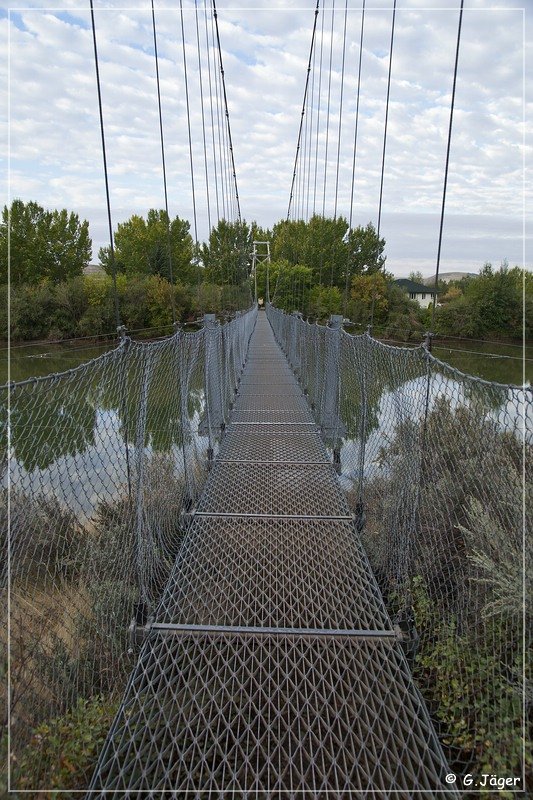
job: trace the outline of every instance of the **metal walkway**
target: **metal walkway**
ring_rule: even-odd
[[[260,313],[232,418],[167,587],[93,777],[92,788],[159,797],[165,789],[176,797],[350,797],[455,797],[455,791],[445,783],[446,763],[422,700],[415,686],[350,517],[348,507],[302,392],[275,341],[264,313]]]

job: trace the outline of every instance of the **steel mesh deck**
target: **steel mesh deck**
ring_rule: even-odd
[[[277,428],[270,426],[266,432],[263,428],[248,427],[244,437],[242,426],[230,426],[221,447],[218,461],[231,460],[270,462],[274,461],[291,462],[325,462],[325,449],[321,440],[314,431],[308,428],[298,430],[294,430],[294,426]]]
[[[238,797],[292,796],[288,792],[306,792],[305,797],[323,797],[323,791],[335,789],[338,794],[373,789],[403,792],[405,798],[413,786],[431,793],[444,785],[445,766],[439,757],[433,731],[403,661],[394,645],[378,640],[329,639],[297,636],[156,633],[146,643],[115,726],[114,735],[106,742],[94,788],[113,790],[173,790],[203,797],[203,792],[232,793]]]
[[[304,424],[308,424],[314,427],[316,425],[308,408],[302,407],[299,403],[289,400],[287,404],[290,407],[281,409],[277,408],[272,409],[258,408],[248,409],[242,410],[235,408],[232,415],[232,424],[246,423],[255,425],[268,424],[291,424],[295,423]]]
[[[347,517],[350,513],[345,498],[339,491],[336,474],[331,465],[269,465],[257,464],[253,466],[233,463],[224,463],[216,466],[211,473],[198,506],[198,512],[220,514],[253,514],[302,515]]]
[[[422,700],[417,692],[349,514],[347,504],[325,450],[298,385],[274,339],[264,314],[259,315],[230,423],[140,655],[125,696],[104,747],[91,786],[96,790],[127,792],[128,797],[148,790],[155,797],[167,789],[177,796],[209,797],[360,797],[456,797],[455,791],[444,782],[447,766]]]
[[[190,528],[157,615],[159,622],[244,626],[356,629],[389,629],[390,625],[377,590],[369,579],[366,559],[350,523],[340,521],[302,520],[226,519],[206,518]]]
[[[309,409],[305,398],[301,392],[290,391],[273,395],[270,391],[268,393],[254,394],[248,392],[238,397],[234,407],[235,412],[284,412],[286,415],[292,411],[305,412],[308,420]],[[235,419],[240,418],[236,415]]]

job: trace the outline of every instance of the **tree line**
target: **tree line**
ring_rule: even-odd
[[[267,299],[267,288],[272,302],[287,311],[299,310],[309,318],[324,321],[331,313],[342,314],[353,323],[356,332],[366,329],[371,321],[374,334],[394,339],[419,341],[431,321],[431,310],[421,309],[394,281],[394,276],[386,271],[385,240],[378,235],[372,223],[351,228],[344,217],[328,218],[316,215],[308,221],[283,220],[266,230],[254,222],[220,220],[205,243],[193,242],[189,222],[176,216],[170,220],[164,210],[150,209],[145,217],[135,214],[115,228],[113,254],[108,246],[99,249],[100,274],[83,274],[91,260],[92,247],[88,223],[66,209],[47,211],[34,202],[14,200],[10,208],[4,206],[0,231],[0,283],[7,284],[9,243],[10,267],[11,333],[14,339],[69,338],[115,331],[113,272],[115,274],[121,321],[130,330],[166,328],[171,325],[173,303],[179,320],[187,321],[202,313],[230,311],[249,304],[253,287],[251,257],[254,241],[270,242],[271,263],[257,263],[258,296]],[[440,285],[434,324],[435,332],[447,336],[521,338],[525,297],[526,335],[531,335],[533,276],[505,263],[498,270],[486,263],[479,276]],[[7,337],[7,305],[0,307],[0,336]],[[420,282],[423,276],[413,273],[410,277]]]
[[[533,273],[516,266],[510,268],[505,260],[497,269],[488,261],[477,276],[471,276],[439,285],[438,304],[436,311],[436,331],[444,336],[458,336],[468,338],[478,338],[521,339],[523,333],[527,339],[533,336]]]

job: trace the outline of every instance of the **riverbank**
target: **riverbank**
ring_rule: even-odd
[[[462,339],[437,339],[432,346],[435,357],[466,373],[478,376],[486,380],[509,384],[521,385],[524,379],[533,384],[533,342],[527,342],[525,347],[516,343],[490,342]],[[94,339],[88,340],[74,340],[51,344],[47,342],[24,342],[12,343],[10,354],[10,380],[16,382],[27,379],[65,371],[92,359],[117,346],[119,342],[115,337],[102,342]],[[0,383],[6,383],[8,379],[8,356],[7,343],[0,343]],[[383,340],[390,344],[407,345],[390,340]]]

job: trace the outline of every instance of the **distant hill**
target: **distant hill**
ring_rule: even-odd
[[[100,274],[105,274],[103,267],[99,264],[90,264],[85,267],[83,271],[85,275]]]
[[[462,278],[469,277],[477,277],[477,273],[465,272],[445,272],[443,273],[439,273],[439,280],[445,281],[445,282],[462,280]],[[428,286],[430,285],[434,285],[435,280],[435,276],[424,278],[424,284]]]

